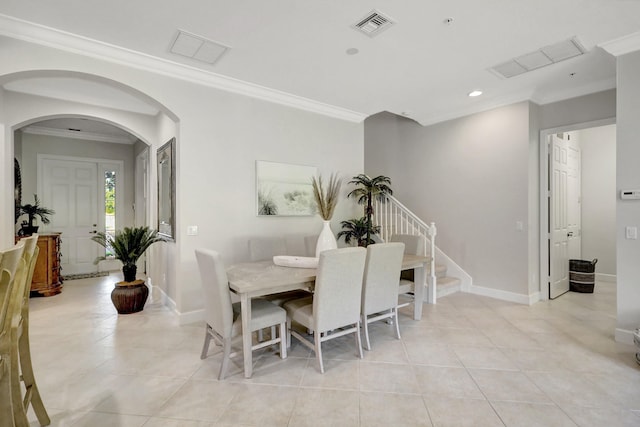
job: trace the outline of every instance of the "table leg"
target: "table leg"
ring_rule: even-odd
[[[414,320],[421,320],[423,306],[424,300],[424,294],[426,279],[426,263],[419,267],[414,269],[414,278],[415,282],[414,299],[415,297],[414,306]]]
[[[252,333],[250,325],[251,313],[251,298],[246,294],[241,294],[241,308],[242,330],[243,347],[244,371],[245,378],[251,378],[252,374]]]

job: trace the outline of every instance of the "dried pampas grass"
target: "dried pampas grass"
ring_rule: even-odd
[[[323,185],[322,175],[318,175],[318,177],[312,177],[312,183],[314,196],[320,216],[327,221],[331,219],[338,201],[342,180],[335,174],[331,174],[326,191]]]

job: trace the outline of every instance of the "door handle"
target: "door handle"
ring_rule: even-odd
[[[97,232],[95,229],[94,231],[90,231],[89,234],[96,234]]]
[[[567,237],[572,237],[573,236],[573,232],[568,232],[567,235]]]

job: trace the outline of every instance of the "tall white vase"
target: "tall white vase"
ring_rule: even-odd
[[[316,257],[319,257],[320,252],[331,249],[337,249],[337,242],[335,237],[330,227],[330,221],[323,221],[323,228],[321,232],[318,237],[316,248]]]

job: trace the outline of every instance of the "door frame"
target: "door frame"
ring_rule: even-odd
[[[549,258],[550,254],[549,247],[549,199],[551,196],[551,190],[549,187],[549,150],[548,137],[553,134],[580,130],[614,124],[616,124],[616,117],[611,118],[591,121],[540,130],[539,139],[539,251],[539,284],[540,300],[549,300]]]
[[[64,155],[57,155],[42,153],[37,153],[37,193],[42,194],[44,186],[42,171],[45,160],[78,161],[76,162],[96,163],[98,176],[97,205],[98,219],[100,223],[98,230],[104,232],[105,192],[104,181],[99,178],[105,169],[105,165],[117,165],[119,169],[119,178],[116,182],[116,207],[121,206],[121,209],[116,208],[116,224],[122,224],[123,220],[124,196],[123,191],[127,191],[124,185],[125,180],[124,161],[122,160],[70,156]],[[114,260],[105,260],[98,267],[98,271],[103,270],[107,271],[119,269],[119,264]],[[104,248],[100,248],[98,252],[104,255]]]

